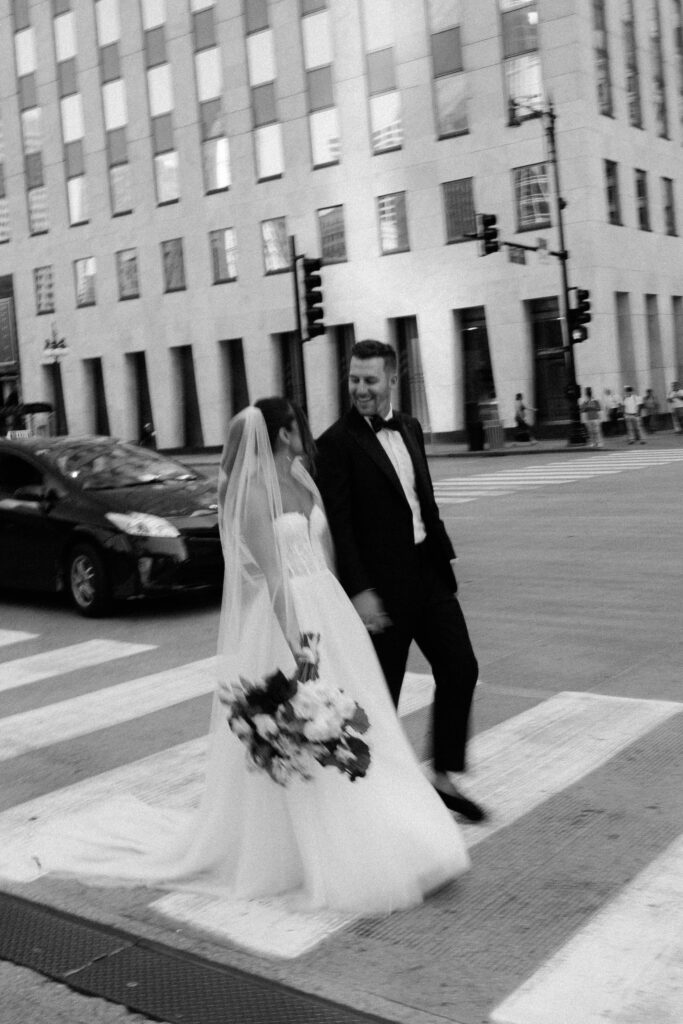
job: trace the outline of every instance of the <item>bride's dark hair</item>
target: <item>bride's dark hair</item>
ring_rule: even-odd
[[[304,450],[304,459],[308,472],[314,475],[317,451],[308,420],[302,408],[298,404],[280,396],[273,396],[260,399],[252,404],[261,411],[265,421],[268,437],[274,453],[276,449],[277,437],[281,428],[291,429],[294,422],[298,424]]]
[[[282,426],[290,430],[296,419],[296,415],[293,405],[288,399],[278,396],[273,396],[260,399],[252,404],[259,409],[264,418],[271,447],[275,453],[277,442],[277,437]]]

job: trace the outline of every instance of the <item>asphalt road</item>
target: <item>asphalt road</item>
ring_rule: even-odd
[[[432,468],[443,516],[456,548],[460,595],[481,665],[481,680],[474,711],[475,732],[485,736],[564,693],[676,704],[682,710],[680,563],[683,552],[680,523],[683,464],[678,446],[654,440],[646,448],[520,455],[512,459],[433,459]],[[527,978],[548,967],[543,958],[578,933],[679,835],[683,816],[679,713],[676,745],[667,722],[624,745],[626,761],[613,778],[599,775],[571,816],[553,817],[544,803],[537,819],[527,814],[523,830],[505,829],[473,850],[473,863],[483,892],[505,891],[507,901],[464,902],[459,937],[468,968],[450,981],[439,1002],[430,993],[443,918],[417,913],[411,926],[413,966],[409,987],[394,979],[383,957],[401,946],[392,924],[385,932],[358,932],[330,947],[329,956],[284,965],[203,945],[204,952],[241,966],[400,1021],[499,1021],[534,1024],[534,988],[528,1002],[508,1003]],[[31,635],[24,642],[0,646],[0,671],[13,660],[50,652],[52,672],[24,686],[3,688],[2,719],[148,677],[213,655],[219,610],[216,598],[203,596],[128,605],[114,618],[87,623],[56,599],[0,593],[0,639],[13,631]],[[209,698],[204,695],[65,740],[58,735],[1,763],[0,812],[203,735]],[[77,995],[62,1013],[63,989],[16,968],[0,963],[0,1024],[58,1024],[83,1020],[110,1024],[129,1018],[122,1009]],[[122,909],[101,894],[45,881],[38,891],[41,899],[107,920]],[[96,638],[131,647],[130,652],[83,668],[72,667],[70,648]],[[365,942],[373,951],[363,974],[354,960],[354,949]],[[408,731],[419,747],[424,719],[412,714]],[[615,1022],[665,1019],[652,1006],[648,1017],[609,1016]],[[408,667],[417,674],[427,669],[418,651]],[[680,889],[670,903],[681,922]],[[550,936],[548,918],[566,923]],[[641,754],[639,772],[629,773],[636,755]],[[604,847],[612,848],[614,859],[605,864]],[[345,969],[355,978],[352,996]],[[417,955],[433,944],[427,960]],[[10,1002],[9,991],[25,994]],[[152,931],[163,942],[163,927]]]

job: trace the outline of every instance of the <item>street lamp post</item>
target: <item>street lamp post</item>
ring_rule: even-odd
[[[512,100],[510,100],[510,125],[520,125],[515,112],[519,109],[524,109],[530,117],[542,117],[548,145],[548,160],[552,167],[556,219],[558,234],[559,250],[549,253],[560,260],[561,278],[560,303],[560,320],[567,381],[566,395],[569,403],[570,425],[568,445],[581,445],[585,443],[580,419],[579,400],[580,390],[577,383],[569,313],[570,311],[568,273],[567,265],[569,254],[565,246],[563,211],[566,204],[561,195],[559,169],[555,133],[555,124],[556,116],[551,100],[545,108]]]

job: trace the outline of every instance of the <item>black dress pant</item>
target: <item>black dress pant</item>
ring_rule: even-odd
[[[410,606],[396,606],[390,594],[380,594],[392,620],[392,627],[379,634],[373,634],[372,639],[393,700],[397,706],[406,668],[410,644],[414,640],[431,666],[435,682],[432,729],[434,771],[463,771],[466,766],[466,748],[472,699],[478,676],[478,666],[460,603],[439,574],[432,561],[426,544],[418,545],[419,561],[418,577]]]

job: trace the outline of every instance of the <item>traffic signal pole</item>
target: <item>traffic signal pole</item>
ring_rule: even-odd
[[[289,236],[290,248],[290,260],[293,279],[296,326],[296,344],[300,354],[301,366],[301,379],[303,391],[303,398],[302,405],[304,413],[308,415],[307,402],[307,391],[305,369],[305,363],[300,300],[297,263],[305,257],[296,254],[296,245],[295,236]]]
[[[554,254],[560,261],[562,287],[560,295],[562,338],[568,384],[567,389],[570,411],[570,427],[568,439],[568,445],[584,445],[584,440],[580,417],[579,400],[580,393],[576,378],[574,355],[570,326],[569,289],[567,263],[569,256],[565,246],[563,216],[564,203],[561,197],[559,171],[556,147],[554,122],[557,117],[550,102],[548,108],[543,111],[544,124],[548,145],[549,160],[553,169],[554,194],[558,232],[559,251]]]

